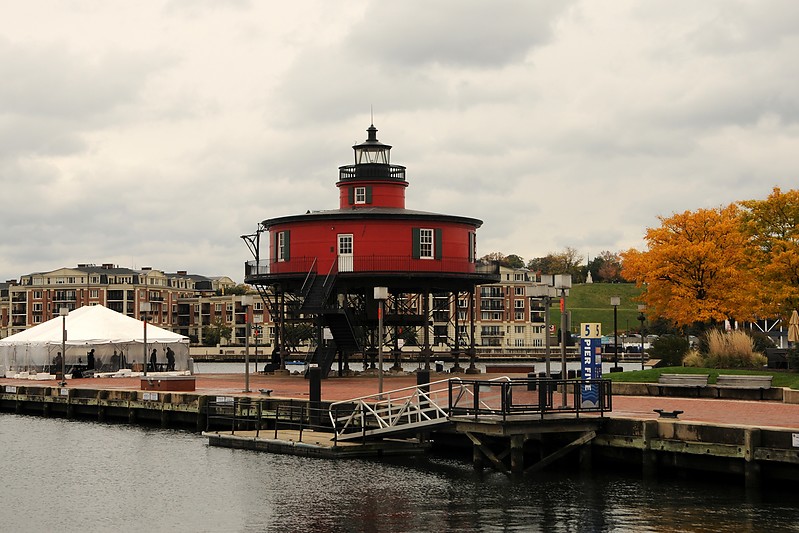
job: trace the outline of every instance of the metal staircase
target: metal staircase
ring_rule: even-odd
[[[306,363],[318,364],[323,376],[327,376],[332,368],[336,353],[349,354],[356,352],[361,349],[352,326],[353,322],[350,309],[343,309],[329,303],[330,296],[335,285],[336,274],[333,269],[325,276],[319,276],[312,268],[305,280],[302,290],[303,301],[298,310],[303,314],[314,314],[319,316],[321,325],[329,329],[333,338],[332,342],[317,345],[316,349],[308,354]]]

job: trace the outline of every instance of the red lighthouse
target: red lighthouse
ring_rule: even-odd
[[[429,366],[431,313],[429,304],[431,295],[446,295],[448,301],[467,301],[471,327],[459,326],[457,313],[441,310],[437,317],[456,324],[448,341],[456,359],[466,343],[474,363],[474,286],[498,281],[497,266],[480,264],[476,259],[476,232],[483,222],[473,218],[410,210],[405,207],[406,168],[389,162],[391,147],[376,140],[377,129],[371,124],[366,142],[354,146],[354,164],[339,167],[339,208],[264,220],[255,234],[244,236],[256,260],[246,263],[244,281],[256,287],[272,308],[272,315],[276,322],[275,363],[285,364],[286,325],[308,320],[317,325],[317,345],[307,361],[319,364],[325,376],[338,353],[341,368],[352,353],[374,353],[380,341],[393,347],[395,363],[399,364],[400,336],[421,327],[420,353]],[[374,298],[374,287],[386,287],[389,293],[385,323],[391,334],[379,340],[376,330],[377,314]],[[411,312],[411,302],[417,302],[416,312]],[[325,340],[324,327],[331,333]]]

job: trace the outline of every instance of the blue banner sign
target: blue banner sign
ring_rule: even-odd
[[[580,342],[581,366],[583,380],[597,380],[602,378],[602,361],[601,356],[602,352],[601,339],[598,329],[583,327],[584,333],[588,333],[589,329],[593,329],[590,334],[583,337]],[[581,407],[598,407],[600,399],[599,396],[599,384],[590,384],[584,382],[581,388]]]

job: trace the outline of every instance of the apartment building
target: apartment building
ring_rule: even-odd
[[[194,344],[203,344],[204,328],[230,327],[232,336],[225,344],[242,345],[245,341],[247,320],[252,324],[250,341],[270,346],[274,341],[275,327],[266,305],[257,295],[253,295],[250,307],[242,305],[242,295],[226,293],[236,284],[230,277],[208,277],[181,271],[170,273],[148,267],[132,269],[109,264],[81,264],[51,271],[32,273],[0,284],[0,336],[4,338],[57,316],[60,308],[74,309],[86,305],[100,304],[135,318],[143,319],[142,303],[149,302],[148,321],[156,326],[188,336]],[[475,343],[482,351],[521,352],[545,346],[544,308],[540,302],[527,296],[527,288],[541,283],[536,274],[528,270],[500,267],[500,282],[477,286],[475,292]],[[466,293],[456,296],[435,293],[428,296],[431,319],[429,334],[434,350],[449,349],[458,333],[460,347],[467,347],[470,334],[469,302]],[[409,314],[421,314],[423,307],[420,295],[410,295],[403,305]],[[417,331],[420,342],[423,332]]]
[[[196,336],[206,320],[202,313],[189,314],[186,321],[180,313],[181,307],[202,299],[220,297],[234,304],[236,297],[232,295],[225,296],[225,291],[236,285],[228,276],[210,277],[179,271],[170,273],[148,267],[132,269],[110,264],[80,264],[75,267],[65,267],[50,271],[33,273],[21,276],[19,280],[9,280],[0,286],[0,335],[6,337],[56,317],[62,307],[71,310],[87,305],[101,305],[135,318],[142,318],[146,313],[148,321],[156,326],[189,336]]]

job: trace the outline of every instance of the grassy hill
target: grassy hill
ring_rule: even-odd
[[[642,291],[633,284],[626,284],[595,283],[591,284],[579,284],[572,287],[566,300],[567,311],[571,311],[572,319],[572,331],[576,332],[582,322],[602,322],[602,334],[607,335],[612,335],[614,330],[613,325],[613,308],[610,304],[610,297],[619,296],[621,300],[617,313],[617,326],[619,334],[626,331],[637,332],[640,327],[637,307],[640,302],[636,299]],[[553,300],[550,315],[550,324],[560,325],[560,310],[558,300]]]

